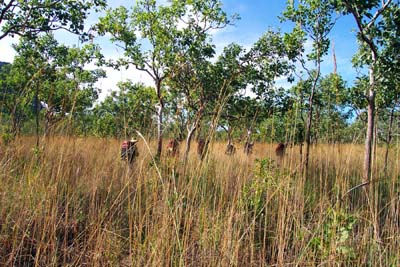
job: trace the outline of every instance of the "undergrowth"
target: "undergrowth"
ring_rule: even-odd
[[[294,147],[287,151],[284,161],[278,164],[273,153],[273,144],[256,144],[254,154],[248,157],[239,151],[233,156],[224,155],[223,143],[215,143],[208,158],[200,162],[194,150],[186,167],[180,158],[163,158],[155,163],[145,147],[140,145],[140,156],[133,166],[129,167],[119,159],[119,142],[115,140],[64,138],[48,139],[39,151],[34,151],[34,139],[24,138],[0,147],[0,266],[141,266],[145,265],[158,266],[249,266],[294,265],[399,266],[400,262],[399,169],[395,160],[397,148],[392,153],[393,162],[389,167],[389,177],[381,177],[381,151],[377,151],[376,174],[383,179],[371,185],[345,194],[348,189],[361,182],[362,147],[357,145],[340,145],[341,153],[337,153],[338,146],[318,145],[312,148],[309,172],[300,169],[298,148]]]

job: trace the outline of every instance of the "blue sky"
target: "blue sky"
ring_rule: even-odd
[[[269,28],[285,31],[290,31],[293,26],[289,23],[280,23],[279,18],[285,7],[286,0],[222,0],[224,5],[223,9],[229,14],[238,14],[242,18],[237,21],[234,26],[230,26],[225,29],[213,33],[213,41],[216,46],[218,54],[227,45],[234,42],[248,48]],[[357,74],[355,69],[351,66],[351,59],[357,49],[357,45],[355,35],[356,26],[352,17],[347,16],[339,18],[330,36],[331,40],[335,43],[338,71],[350,85],[352,83]],[[102,93],[101,98],[108,94],[110,90],[115,90],[118,82],[127,79],[152,85],[150,78],[144,73],[131,69],[120,71],[107,69],[108,77],[99,82],[98,86],[102,89]],[[104,38],[96,38],[94,41],[100,45],[106,57],[111,58],[116,58],[122,55],[123,52],[116,48],[108,39]],[[17,40],[8,37],[0,41],[0,61],[12,61],[14,54],[11,44]],[[59,41],[71,45],[78,45],[78,38],[66,32],[57,32],[56,36]],[[331,49],[328,54],[324,59],[322,67],[323,74],[331,73],[333,68]],[[130,6],[133,0],[115,0],[108,2],[110,6],[115,7],[121,5]],[[88,26],[96,22],[100,14],[92,14],[87,21]],[[278,84],[282,86],[291,86],[283,79],[279,79]],[[310,45],[312,43],[307,43],[306,47]]]

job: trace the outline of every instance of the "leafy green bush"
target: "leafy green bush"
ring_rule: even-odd
[[[274,160],[267,158],[262,159],[256,159],[255,167],[254,172],[254,177],[247,182],[244,187],[242,192],[241,203],[247,210],[252,212],[252,214],[257,216],[261,215],[266,204],[267,192],[269,188],[276,188],[277,186],[279,175]]]

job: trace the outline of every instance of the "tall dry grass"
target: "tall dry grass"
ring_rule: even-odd
[[[318,145],[312,148],[309,173],[301,174],[299,147],[289,148],[282,163],[276,164],[273,144],[256,144],[253,155],[246,157],[239,148],[234,156],[224,155],[225,144],[215,143],[207,160],[201,164],[193,150],[185,169],[180,159],[162,158],[161,162],[154,162],[142,140],[139,147],[140,155],[132,169],[119,159],[119,142],[115,140],[66,138],[48,139],[41,151],[34,151],[34,139],[22,138],[11,145],[0,147],[0,265],[9,266],[205,266],[301,266],[327,265],[332,266],[400,266],[399,168],[397,148],[392,149],[388,176],[383,176],[383,149],[377,148],[374,166],[374,183],[344,195],[347,190],[361,182],[363,147],[356,145]]]

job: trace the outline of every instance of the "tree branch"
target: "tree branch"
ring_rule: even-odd
[[[15,2],[15,0],[11,0],[4,8],[4,9],[1,10],[0,17],[0,24],[3,21],[4,17],[8,10],[12,7],[14,2]],[[1,4],[3,4],[3,1],[1,1]]]
[[[378,52],[376,47],[372,40],[368,38],[365,32],[370,26],[370,24],[372,25],[375,21],[378,16],[386,9],[387,5],[383,6],[386,8],[381,8],[381,9],[377,11],[375,20],[374,17],[367,26],[364,26],[361,20],[360,14],[359,14],[358,10],[355,10],[350,3],[346,0],[344,3],[348,9],[355,19],[360,32],[361,38],[364,42],[366,42],[372,51],[376,59],[378,56]],[[389,3],[393,0],[388,0],[387,4],[388,3]]]
[[[388,0],[385,4],[385,2],[386,1],[382,0],[382,7],[378,10],[376,12],[373,17],[370,21],[365,28],[367,30],[374,24],[376,20],[390,4],[392,1],[393,0]]]

